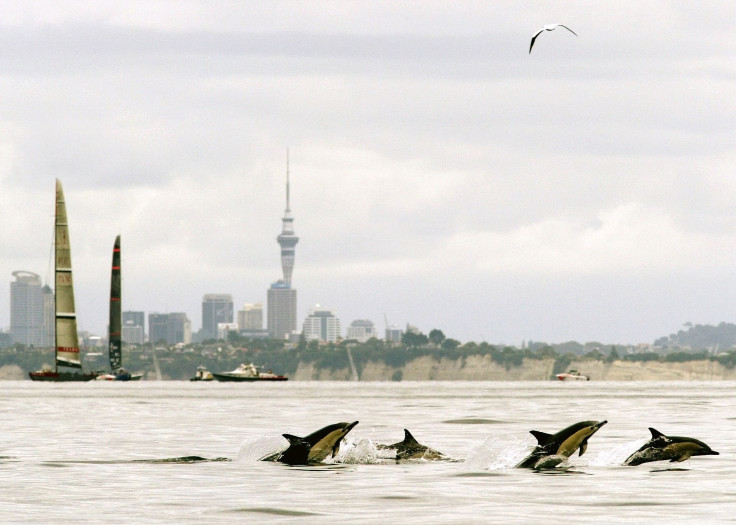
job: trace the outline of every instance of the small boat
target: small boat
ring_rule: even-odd
[[[565,373],[561,373],[556,375],[557,379],[564,381],[589,381],[590,377],[586,375],[581,374],[578,370],[572,369]]]
[[[249,364],[242,364],[234,370],[229,372],[223,372],[219,373],[213,372],[212,374],[216,380],[221,381],[249,382],[260,381],[285,381],[289,379],[285,376],[275,374],[270,370],[266,372],[261,372],[259,367],[251,363]]]
[[[112,372],[99,374],[95,379],[101,381],[129,381],[141,379],[142,374],[132,374],[122,367],[122,339],[121,335],[122,325],[121,282],[121,241],[119,234],[115,239],[112,258],[111,283],[109,318],[109,331],[108,335],[109,345],[109,359]]]
[[[196,371],[194,377],[190,378],[190,381],[211,381],[215,379],[213,375],[204,365],[198,366]]]
[[[46,368],[42,370],[29,372],[30,379],[34,381],[50,381],[55,382],[78,381],[89,381],[95,379],[98,373],[86,373],[82,371],[79,346],[73,286],[70,243],[65,201],[61,182],[56,179],[54,246],[54,260],[55,288],[54,292],[55,322],[55,362],[54,369]],[[66,368],[76,369],[80,372],[59,370],[60,366]]]

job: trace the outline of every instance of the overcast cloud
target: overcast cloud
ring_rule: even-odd
[[[187,312],[195,330],[201,326],[201,299],[205,293],[232,293],[236,306],[266,300],[266,290],[281,274],[278,243],[285,200],[286,148],[290,150],[291,205],[298,242],[293,283],[298,291],[299,324],[314,303],[336,310],[344,329],[355,319],[415,325],[425,332],[437,327],[456,339],[518,344],[525,340],[640,343],[677,331],[683,323],[736,322],[736,7],[732,1],[500,2],[86,2],[17,1],[0,6],[0,273],[7,283],[0,297],[0,327],[10,329],[9,284],[14,270],[29,270],[49,278],[55,177],[62,181],[68,202],[79,328],[102,334],[106,328],[111,249],[116,233],[123,235],[123,310]],[[564,22],[580,36],[558,31],[542,33],[529,55],[529,39],[543,24]]]

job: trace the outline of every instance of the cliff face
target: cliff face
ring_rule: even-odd
[[[360,381],[381,381],[402,380],[417,381],[436,380],[445,381],[454,380],[477,381],[543,381],[552,379],[554,362],[552,359],[541,360],[525,359],[522,366],[506,368],[491,360],[490,356],[470,356],[454,360],[423,357],[412,360],[402,367],[392,367],[380,362],[370,361],[360,371]],[[616,361],[612,363],[583,360],[570,363],[569,368],[573,368],[590,377],[594,381],[615,381],[638,380],[654,381],[677,380],[736,380],[736,369],[727,369],[718,363],[705,360],[676,363]],[[290,379],[298,381],[321,380],[340,380],[345,381],[353,379],[349,368],[333,370],[315,368],[314,363],[300,363],[296,372]]]

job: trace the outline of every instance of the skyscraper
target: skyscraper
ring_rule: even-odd
[[[10,284],[11,300],[10,305],[11,335],[13,342],[36,346],[43,346],[46,342],[46,337],[44,325],[44,296],[39,275],[26,271],[16,271],[12,273],[16,280]]]
[[[203,296],[202,309],[202,325],[203,339],[213,339],[218,337],[218,323],[233,323],[233,300],[231,294],[207,294]]]
[[[149,313],[149,341],[155,344],[163,341],[169,345],[173,345],[179,343],[189,344],[191,341],[191,324],[185,313],[170,313],[166,314],[154,313]]]
[[[284,339],[296,330],[297,324],[296,312],[297,300],[296,290],[291,287],[292,276],[295,259],[295,247],[300,239],[294,234],[293,221],[290,208],[289,158],[287,149],[286,192],[286,206],[284,216],[282,220],[282,233],[276,238],[281,248],[281,261],[283,278],[270,285],[267,296],[267,329],[272,338]]]

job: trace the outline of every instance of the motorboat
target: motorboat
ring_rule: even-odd
[[[198,366],[196,371],[194,377],[190,378],[190,381],[211,381],[215,379],[213,375],[204,365]]]
[[[582,374],[577,370],[571,368],[568,372],[562,373],[556,375],[557,379],[564,381],[589,381],[590,377]]]
[[[274,374],[271,370],[264,372],[261,371],[259,366],[250,363],[248,364],[242,364],[234,370],[229,372],[211,373],[217,381],[238,381],[242,382],[265,381],[285,381],[289,379],[285,376]]]

